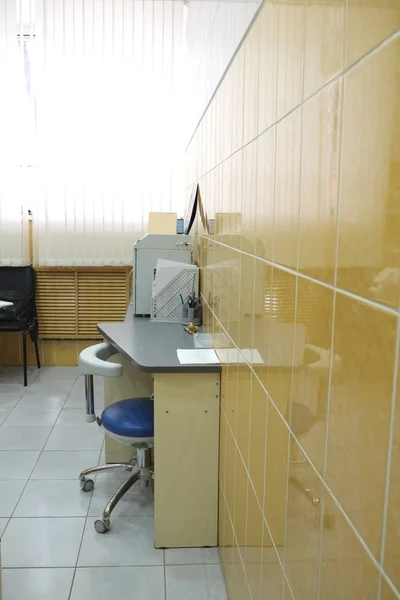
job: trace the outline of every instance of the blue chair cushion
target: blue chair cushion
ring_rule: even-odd
[[[101,421],[104,428],[114,434],[127,437],[153,437],[154,433],[154,404],[152,398],[136,398],[132,399],[128,399],[116,402],[107,407],[103,412],[101,417]]]

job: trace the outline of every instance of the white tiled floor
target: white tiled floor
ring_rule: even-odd
[[[137,600],[227,600],[217,549],[187,549],[155,550],[153,542],[153,498],[150,489],[132,488],[115,510],[112,517],[112,528],[104,536],[95,532],[93,523],[125,474],[117,473],[96,477],[96,487],[93,493],[82,493],[77,480],[80,471],[103,460],[103,434],[95,424],[85,424],[83,409],[83,381],[77,377],[77,367],[46,367],[40,370],[29,368],[28,389],[22,386],[22,369],[0,367],[0,534],[2,538],[3,600],[124,600],[130,598]],[[103,400],[101,380],[96,382],[96,403],[100,409]]]

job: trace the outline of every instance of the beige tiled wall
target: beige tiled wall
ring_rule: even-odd
[[[400,597],[400,376],[399,372],[400,302],[400,7],[398,0],[266,1],[195,132],[187,152],[187,195],[198,181],[203,200],[195,234],[206,328],[213,334],[214,346],[239,349],[232,363],[223,366],[221,413],[219,542],[230,600],[390,600]]]

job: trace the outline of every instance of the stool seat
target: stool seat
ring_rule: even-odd
[[[102,425],[105,430],[120,436],[129,437],[145,438],[154,436],[154,403],[152,398],[134,398],[116,402],[105,408],[101,416]]]

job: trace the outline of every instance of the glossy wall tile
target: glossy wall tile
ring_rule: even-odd
[[[231,0],[227,1],[211,0],[204,2],[200,0],[192,0],[187,3],[186,16],[187,20],[186,41],[189,68],[187,74],[190,109],[188,113],[188,125],[193,129],[198,122],[236,49],[260,5],[260,0]]]
[[[398,199],[398,181],[395,175],[399,155],[398,140],[400,133],[399,98],[400,38],[396,38],[377,50],[346,74],[344,81],[345,88],[343,110],[341,182],[338,251],[338,285],[342,288],[396,308],[400,307],[400,275],[398,257],[400,246],[400,236],[394,236],[394,230],[388,223],[394,220],[397,225],[400,206]]]
[[[327,600],[333,600],[338,598],[361,598],[368,600],[377,598],[379,573],[378,569],[368,555],[362,544],[339,510],[334,512],[333,517],[332,527],[323,527],[320,573],[320,598]]]
[[[377,46],[399,30],[400,26],[400,8],[399,3],[395,0],[371,0],[369,3],[362,0],[349,0],[348,4],[347,19],[347,65],[351,64],[373,50]]]
[[[298,251],[299,217],[300,184],[301,162],[302,118],[302,106],[278,123],[276,130],[275,192],[274,203],[274,219],[273,258],[274,262],[282,264],[293,269],[297,268]]]
[[[400,257],[400,62],[399,3],[395,0],[265,1],[200,123],[187,152],[187,198],[194,183],[199,182],[202,197],[195,244],[201,272],[201,291],[207,328],[217,349],[230,348],[230,360],[223,364],[221,400],[219,544],[230,600],[393,600],[400,597],[400,477]],[[217,70],[221,57],[209,52],[207,58]],[[237,31],[240,9],[226,27]]]
[[[390,429],[393,386],[393,375],[397,338],[396,317],[352,299],[338,292],[336,297],[334,343],[335,352],[341,356],[343,361],[341,379],[338,383],[332,382],[330,392],[330,402],[326,476],[328,484],[377,559],[379,558],[382,536],[382,522],[385,499],[385,485]]]
[[[320,538],[322,504],[321,500],[322,492],[322,484],[315,472],[293,437],[290,438],[290,453],[287,504],[286,531],[284,547],[285,569],[291,589],[295,597],[306,600],[316,597],[317,592],[318,580]]]
[[[295,0],[292,2],[278,2],[278,55],[277,78],[277,118],[280,119],[290,111],[301,103],[303,94],[304,45],[305,27],[306,0]]]
[[[249,458],[248,469],[256,499],[262,508],[264,500],[265,478],[265,457],[267,437],[267,413],[268,399],[264,389],[253,372],[251,383],[251,398],[250,417],[249,440]]]
[[[304,273],[312,272],[315,277],[330,284],[334,283],[336,254],[336,237],[338,206],[339,172],[340,131],[342,100],[342,80],[338,79],[303,104],[302,130],[299,217],[299,242],[298,269]]]
[[[391,448],[389,448],[390,456],[389,491],[387,513],[387,518],[386,535],[384,551],[384,566],[386,571],[397,588],[400,588],[400,556],[398,534],[399,529],[400,487],[400,383],[400,369],[399,369],[397,381],[394,411],[393,434]]]
[[[258,79],[258,132],[261,133],[276,122],[276,101],[277,79],[278,51],[278,16],[279,4],[275,2],[266,2],[263,6],[259,18],[259,53],[258,62],[259,66]]]
[[[318,0],[306,4],[304,58],[304,83],[303,96],[305,100],[343,70],[344,58],[346,0],[334,0],[328,3],[323,0]]]

